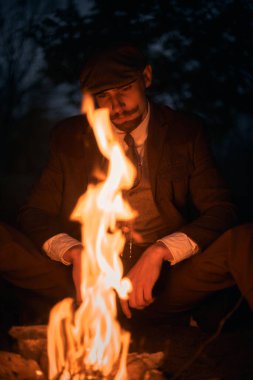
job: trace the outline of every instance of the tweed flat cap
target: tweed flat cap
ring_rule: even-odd
[[[134,45],[126,44],[128,45],[118,45],[96,52],[86,63],[81,73],[80,79],[82,92],[90,92],[91,94],[95,94],[107,90],[125,85],[135,80],[136,80],[147,64],[146,60],[142,52]]]

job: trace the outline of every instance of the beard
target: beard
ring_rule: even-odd
[[[141,123],[143,119],[143,115],[139,113],[139,108],[137,105],[137,107],[133,109],[128,111],[124,111],[121,113],[117,113],[111,116],[111,120],[115,127],[124,132],[130,132],[137,128],[140,123]],[[131,116],[136,113],[139,114],[136,118],[129,120],[123,121],[122,123],[115,121],[121,117],[126,117]]]

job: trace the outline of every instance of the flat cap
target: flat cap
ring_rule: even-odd
[[[81,73],[80,80],[82,92],[87,92],[94,94],[107,90],[125,85],[135,80],[136,80],[147,64],[146,59],[144,55],[139,48],[130,44],[124,45],[116,45],[106,49],[102,49],[96,52],[86,63]]]

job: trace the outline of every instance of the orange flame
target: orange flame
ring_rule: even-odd
[[[126,298],[132,287],[128,279],[122,278],[123,270],[119,255],[123,250],[125,239],[121,230],[117,228],[117,221],[133,219],[136,215],[127,203],[122,199],[122,190],[131,188],[134,178],[134,168],[130,161],[126,158],[120,145],[115,141],[109,118],[109,113],[107,109],[94,110],[92,98],[87,94],[82,104],[82,111],[86,112],[88,120],[94,132],[100,151],[109,161],[108,175],[105,181],[95,186],[91,184],[84,195],[80,197],[71,218],[81,221],[82,228],[82,240],[85,247],[82,252],[81,268],[82,278],[81,290],[82,302],[78,309],[74,312],[73,300],[69,298],[56,305],[51,311],[48,330],[49,378],[62,380],[75,379],[85,379],[88,373],[97,371],[105,377],[115,372],[114,379],[119,380],[127,379],[126,366],[126,359],[130,337],[128,333],[122,331],[117,320],[116,300],[115,289],[121,298]]]

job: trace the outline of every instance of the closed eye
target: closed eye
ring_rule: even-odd
[[[99,93],[95,95],[97,99],[104,99],[109,95],[105,92],[100,92],[102,93]]]

